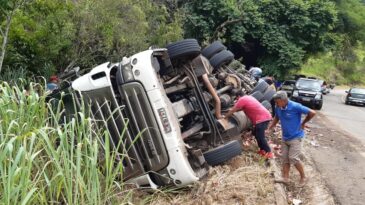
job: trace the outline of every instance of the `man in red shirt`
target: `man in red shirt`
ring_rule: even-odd
[[[269,123],[272,118],[270,112],[258,101],[253,97],[249,95],[245,95],[247,96],[240,97],[235,104],[223,118],[227,119],[232,116],[233,113],[242,110],[250,120],[252,122],[254,130],[253,131],[259,147],[260,149],[258,153],[267,158],[272,158],[273,155],[269,146],[266,140],[265,134],[265,130],[267,129]]]

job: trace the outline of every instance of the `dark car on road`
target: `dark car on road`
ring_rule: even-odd
[[[315,79],[299,78],[301,79],[298,79],[295,85],[291,99],[295,101],[313,108],[316,109],[320,110],[322,108],[323,102],[323,96],[321,90],[321,85],[319,81]]]
[[[296,81],[294,80],[287,80],[283,82],[280,88],[280,90],[282,90],[286,92],[287,92],[288,96],[290,97],[292,94]]]
[[[346,91],[347,95],[345,100],[345,104],[358,104],[365,105],[365,89],[363,88],[352,88],[348,91]]]

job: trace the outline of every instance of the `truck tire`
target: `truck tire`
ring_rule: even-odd
[[[270,102],[272,98],[276,92],[272,89],[268,88],[269,89],[266,89],[265,93],[263,95],[263,99],[269,102]]]
[[[196,39],[187,39],[180,41],[169,44],[165,47],[168,49],[168,53],[171,60],[184,59],[193,59],[200,54],[201,48]]]
[[[234,59],[234,54],[231,52],[227,50],[224,50],[216,54],[211,58],[209,59],[210,63],[214,69],[217,69],[223,65],[225,65],[231,63]]]
[[[203,153],[204,157],[206,161],[209,165],[214,166],[221,164],[231,159],[236,156],[240,155],[242,152],[242,148],[241,144],[238,140],[234,140],[222,145]]]
[[[272,107],[270,102],[266,100],[262,101],[261,104],[269,111],[270,111],[271,114],[272,112]]]
[[[256,92],[257,91],[262,92],[260,93],[265,93],[265,92],[269,85],[264,81],[262,80],[258,82],[256,86],[255,86],[251,92],[252,93]]]
[[[214,42],[202,50],[202,52],[201,52],[203,56],[204,56],[208,59],[209,59],[217,53],[223,50],[226,50],[226,48],[220,41],[216,41]]]
[[[251,125],[251,123],[249,119],[243,111],[238,111],[240,112],[235,112],[232,116],[230,120],[232,122],[237,125],[237,128],[239,132],[241,132],[248,129]]]
[[[257,91],[253,93],[250,95],[260,102],[262,101],[264,97],[262,93],[259,91]]]

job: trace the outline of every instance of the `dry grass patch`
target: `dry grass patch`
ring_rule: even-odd
[[[271,168],[265,166],[265,161],[256,154],[250,150],[256,149],[251,147],[241,155],[231,160],[225,165],[211,168],[209,174],[197,184],[181,189],[167,189],[150,194],[147,193],[135,192],[137,197],[133,197],[136,204],[151,204],[155,205],[170,204],[197,204],[201,205],[216,204],[243,204],[247,205],[266,204],[275,204],[274,191],[271,174],[272,172]],[[144,199],[143,201],[135,198]]]

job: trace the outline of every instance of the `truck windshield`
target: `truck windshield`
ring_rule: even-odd
[[[321,89],[320,83],[318,81],[310,80],[298,80],[296,84],[296,87],[299,89],[309,90],[316,91],[320,91]]]

